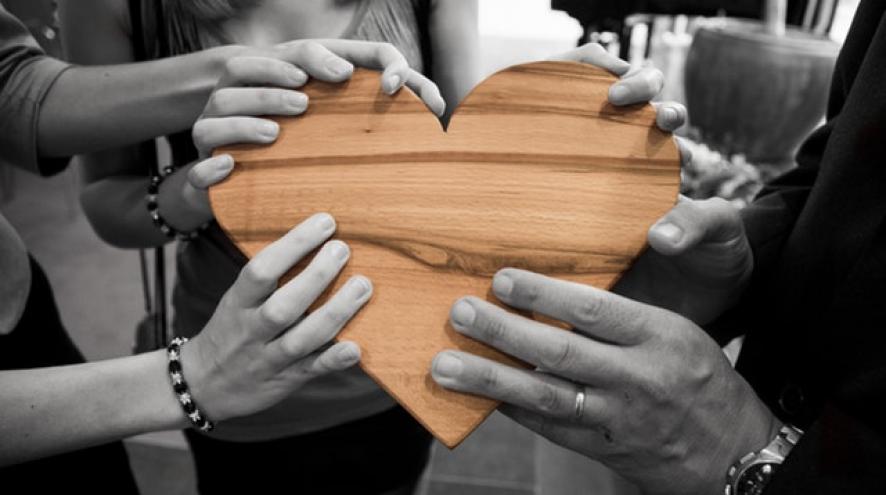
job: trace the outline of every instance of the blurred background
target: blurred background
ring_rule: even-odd
[[[482,65],[485,75],[515,63],[543,59],[587,41],[598,42],[637,66],[653,64],[664,72],[667,83],[661,99],[681,101],[688,106],[690,123],[677,133],[688,140],[694,158],[683,170],[683,194],[698,198],[722,196],[740,207],[746,204],[768,179],[794,166],[792,157],[804,136],[823,121],[832,67],[860,0],[525,0],[480,0],[478,22]],[[14,224],[51,279],[66,326],[88,358],[97,360],[131,353],[136,325],[145,312],[138,252],[111,248],[95,236],[79,208],[77,166],[48,180],[38,178],[0,166],[0,210]],[[634,489],[601,466],[564,451],[496,414],[453,453],[437,445],[419,494],[563,495],[581,493],[606,495],[635,493]],[[167,431],[126,441],[143,494],[195,494],[193,468],[181,434]],[[54,0],[0,0],[21,19],[50,54],[61,57]]]

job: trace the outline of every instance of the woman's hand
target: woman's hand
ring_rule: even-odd
[[[208,158],[214,149],[233,144],[268,144],[277,140],[279,125],[265,116],[295,116],[306,112],[309,103],[307,95],[297,90],[312,77],[329,82],[342,82],[350,79],[355,65],[382,70],[381,85],[386,94],[395,94],[404,84],[415,92],[436,115],[443,115],[445,103],[434,83],[410,67],[402,54],[390,44],[349,40],[301,40],[282,44],[269,49],[255,49],[255,56],[241,56],[230,59],[199,120],[195,123],[192,134],[202,162],[180,169],[161,184],[159,202],[161,215],[178,231],[191,231],[213,218],[206,190],[226,177],[234,167],[232,157],[224,155]]]
[[[329,214],[319,214],[310,218],[257,254],[242,270],[234,284],[223,297],[213,316],[202,331],[182,348],[182,366],[195,400],[211,420],[224,420],[257,412],[274,405],[313,378],[353,366],[360,360],[360,349],[353,342],[342,342],[323,349],[371,297],[373,285],[363,276],[354,277],[322,306],[311,312],[306,311],[335,278],[346,263],[350,253],[347,245],[339,241],[326,242],[303,272],[278,289],[279,280],[300,260],[322,244],[335,232],[335,222]]]
[[[746,382],[733,369],[715,342],[693,323],[677,314],[590,287],[508,268],[498,273],[493,280],[493,292],[501,301],[520,310],[541,314],[574,326],[574,333],[514,314],[475,297],[458,300],[451,312],[452,326],[461,333],[490,345],[539,368],[535,370],[517,369],[464,352],[446,351],[437,355],[431,368],[434,379],[442,386],[507,402],[504,412],[517,421],[561,445],[601,461],[649,493],[684,494],[723,493],[727,469],[742,456],[765,446],[776,434],[781,425]]]

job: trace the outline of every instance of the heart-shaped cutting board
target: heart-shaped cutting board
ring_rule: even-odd
[[[376,287],[372,300],[341,334],[340,339],[356,341],[363,350],[362,368],[447,446],[455,447],[498,406],[493,400],[446,391],[435,384],[429,374],[430,362],[439,350],[456,348],[516,365],[517,361],[456,333],[447,322],[450,306],[462,295],[488,297],[492,275],[502,267],[519,267],[608,289],[644,248],[647,228],[675,203],[680,179],[678,151],[671,136],[655,128],[655,112],[648,104],[620,109],[607,104],[608,88],[616,79],[607,72],[580,63],[544,62],[511,67],[485,80],[458,106],[447,132],[411,91],[404,89],[392,98],[380,92],[379,73],[357,69],[349,83],[335,85],[314,81],[304,88],[311,101],[309,111],[301,117],[279,119],[282,134],[271,146],[238,146],[219,151],[231,153],[238,164],[230,178],[209,192],[217,221],[245,254],[250,257],[308,216],[325,210],[339,223],[336,237],[349,243],[353,256],[334,288],[356,273],[367,275]]]

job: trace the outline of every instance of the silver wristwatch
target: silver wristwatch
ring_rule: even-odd
[[[743,457],[730,467],[727,473],[727,481],[725,489],[725,495],[757,495],[761,494],[771,478],[776,468],[783,463],[785,458],[803,434],[802,430],[785,424],[780,430],[775,439],[768,445],[758,452],[752,452]]]

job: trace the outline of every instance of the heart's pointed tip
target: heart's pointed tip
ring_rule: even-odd
[[[450,450],[453,450],[459,446],[467,437],[473,430],[466,432],[462,434],[454,435],[435,435],[436,439]]]

